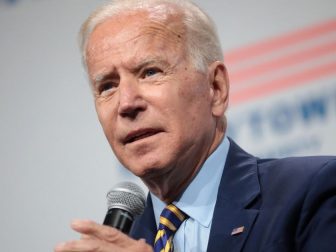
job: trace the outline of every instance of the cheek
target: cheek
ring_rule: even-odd
[[[206,88],[206,84],[200,80],[196,81],[194,80],[190,80],[187,76],[184,80],[184,84],[180,86],[177,93],[178,99],[180,103],[181,111],[185,111],[185,113],[191,113],[193,120],[198,113],[202,113],[202,111],[207,111],[210,106],[209,90]]]
[[[100,123],[103,127],[105,120],[106,122],[106,117],[107,115],[105,111],[103,106],[100,103],[99,105],[96,101],[95,106],[96,112]]]
[[[204,82],[198,81],[200,82],[190,82],[190,85],[182,85],[178,90],[177,97],[178,95],[178,100],[177,104],[179,104],[176,109],[176,113],[180,113],[186,129],[194,132],[204,127],[207,123],[211,121],[211,100],[209,96],[210,93],[206,86]],[[190,81],[187,77],[185,81]]]
[[[114,110],[112,104],[106,103],[102,103],[96,102],[95,106],[99,121],[104,131],[105,135],[110,139],[108,139],[110,142],[111,133],[115,131],[113,129],[114,125],[113,122],[115,121],[114,118]]]

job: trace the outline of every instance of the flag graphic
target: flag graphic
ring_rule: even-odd
[[[238,105],[265,96],[269,96],[278,92],[302,85],[315,84],[319,84],[318,80],[322,78],[335,76],[336,81],[336,19],[333,19],[277,37],[273,38],[251,45],[231,51],[225,54],[225,61],[228,68],[230,78],[231,88],[230,93],[231,105]]]

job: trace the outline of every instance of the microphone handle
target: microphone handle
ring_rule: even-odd
[[[133,216],[128,212],[122,209],[116,208],[113,208],[109,209],[104,220],[103,225],[105,225],[116,228],[126,234],[128,234],[132,225],[133,221]]]

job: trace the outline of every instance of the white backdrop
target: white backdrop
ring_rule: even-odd
[[[80,25],[90,12],[103,1],[93,0],[0,0],[0,120],[0,195],[1,199],[0,224],[0,251],[19,252],[25,251],[40,252],[51,251],[57,242],[78,237],[67,227],[72,218],[88,218],[101,222],[106,212],[105,192],[118,181],[131,178],[129,174],[119,168],[97,121],[85,74],[81,66],[79,51],[77,47],[77,35]],[[314,154],[336,154],[336,72],[329,73],[307,81],[305,85],[294,86],[271,93],[257,96],[249,101],[233,103],[229,113],[230,132],[238,142],[251,152],[259,155]],[[196,1],[209,12],[217,24],[225,53],[229,53],[266,41],[271,37],[280,37],[336,18],[336,2],[332,0],[268,0],[250,1],[224,0],[202,1]],[[328,34],[328,41],[335,39],[335,29]],[[332,63],[336,61],[335,53],[329,54]],[[229,70],[235,68],[228,59]]]

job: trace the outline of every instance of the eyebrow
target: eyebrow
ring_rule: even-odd
[[[114,70],[114,67],[113,70],[109,71],[106,71],[106,73],[101,73],[96,75],[93,79],[93,80],[96,84],[96,82],[101,82],[107,79],[116,78],[117,76]]]
[[[164,59],[161,57],[149,57],[151,58],[146,58],[140,61],[134,66],[129,67],[128,70],[133,73],[137,73],[142,69],[148,66],[153,65],[157,65],[157,64],[164,67],[169,67],[169,63]],[[108,79],[118,79],[119,77],[115,71],[115,67],[114,67],[110,69],[112,70],[105,71],[102,73],[96,75],[93,79],[93,85],[96,86],[96,84]]]
[[[100,85],[107,80],[116,79],[120,78],[118,76],[114,70],[116,68],[112,68],[110,71],[104,71],[101,73],[100,73],[93,77],[92,81],[90,81],[91,85],[92,88],[95,89],[99,88]]]

